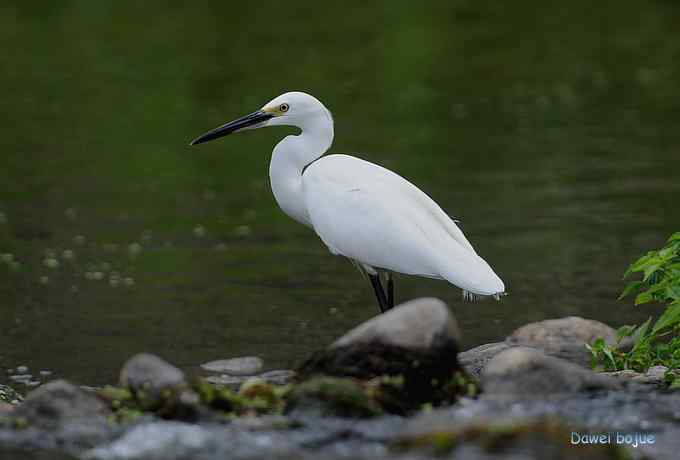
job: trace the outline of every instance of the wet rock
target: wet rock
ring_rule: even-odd
[[[381,413],[381,408],[368,395],[364,387],[356,380],[349,378],[343,378],[320,376],[308,380],[294,387],[287,396],[286,413],[302,412],[321,416],[344,417],[368,417],[377,415]]]
[[[523,347],[515,347],[504,351],[492,358],[482,372],[481,381],[485,397],[528,397],[532,398],[536,397],[593,390],[614,389],[620,388],[620,384],[614,379],[598,374],[567,361],[547,355],[535,349]]]
[[[133,356],[125,363],[121,371],[120,378],[121,385],[127,388],[140,399],[145,399],[149,406],[153,406],[170,393],[174,393],[186,387],[186,380],[183,372],[155,355],[144,353]]]
[[[258,357],[239,357],[241,358],[236,358],[212,361],[201,365],[203,369],[211,372],[222,373],[236,376],[240,376],[244,375],[249,376],[253,376],[262,369],[263,365],[262,359]]]
[[[436,299],[424,298],[405,303],[360,325],[343,336],[326,349],[316,353],[298,368],[298,378],[303,380],[316,375],[348,376],[363,380],[367,380],[381,376],[394,376],[403,380],[401,397],[412,406],[444,398],[442,391],[447,382],[461,369],[456,358],[459,334],[456,322],[444,303]]]
[[[606,324],[596,321],[573,316],[563,318],[547,320],[527,324],[514,331],[506,340],[509,345],[530,347],[539,349],[549,355],[561,358],[586,367],[590,367],[590,355],[585,347],[585,343],[590,343],[600,336],[609,344],[614,344],[616,340],[616,331]]]
[[[463,352],[458,354],[458,360],[465,370],[471,375],[478,378],[486,365],[494,356],[507,349],[511,346],[504,342],[496,342],[494,343],[485,344]]]
[[[95,396],[64,380],[56,380],[46,384],[31,392],[24,401],[15,411],[16,416],[24,418],[30,425],[42,427],[52,427],[64,421],[72,422],[77,419],[101,419],[109,413],[108,409],[103,402]]]
[[[273,385],[285,385],[292,382],[296,374],[295,371],[289,370],[273,370],[255,376],[253,376]],[[223,374],[218,376],[209,376],[205,378],[206,381],[212,384],[225,386],[237,391],[242,384],[253,377],[249,376],[236,376]]]

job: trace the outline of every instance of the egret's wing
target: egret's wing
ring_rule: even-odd
[[[461,231],[431,198],[400,176],[380,166],[346,155],[330,155],[312,163],[303,176],[304,197],[314,229],[333,253],[340,254],[370,266],[410,274],[446,279],[462,288],[479,294],[490,295],[503,290],[502,283],[484,260],[479,257]]]

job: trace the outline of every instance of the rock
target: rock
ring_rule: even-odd
[[[420,298],[401,304],[384,314],[375,317],[354,328],[334,342],[331,347],[338,348],[361,344],[381,343],[411,350],[424,350],[456,345],[460,338],[457,322],[443,302],[434,298]]]
[[[482,372],[481,379],[484,395],[490,397],[536,397],[601,389],[616,389],[620,387],[619,382],[609,377],[601,375],[564,360],[547,355],[535,349],[523,347],[515,347],[504,351],[492,358]]]
[[[275,385],[284,385],[290,383],[294,378],[296,374],[295,371],[289,370],[273,370],[254,376],[268,383]],[[215,385],[223,385],[237,391],[243,383],[252,378],[251,376],[236,376],[223,374],[218,376],[209,376],[205,378],[206,381]]]
[[[484,344],[458,354],[458,360],[465,370],[474,377],[478,378],[486,364],[495,356],[511,346],[504,342],[496,342],[494,343]]]
[[[102,401],[95,396],[64,380],[54,380],[29,393],[25,400],[15,411],[16,417],[23,417],[31,425],[43,427],[51,427],[65,421],[70,422],[79,419],[100,419],[109,414],[109,410]]]
[[[381,414],[380,406],[373,401],[358,381],[350,378],[320,376],[315,377],[295,386],[287,396],[286,413],[302,412],[320,416],[343,417],[369,417]]]
[[[145,399],[150,406],[157,404],[163,396],[163,393],[172,392],[176,392],[186,387],[186,380],[183,372],[160,358],[151,354],[142,353],[134,356],[125,363],[121,371],[120,378],[121,385],[129,388],[132,393],[136,395],[139,399]]]
[[[408,302],[365,322],[343,336],[326,349],[316,353],[298,368],[298,379],[305,379],[315,375],[347,376],[367,380],[380,376],[395,376],[403,381],[401,398],[412,407],[427,402],[435,403],[439,400],[449,399],[450,394],[444,395],[444,387],[460,369],[456,356],[458,349],[458,329],[455,320],[444,303],[436,299],[426,298]]]
[[[668,370],[667,366],[653,366],[644,373],[637,372],[629,369],[625,370],[609,372],[602,372],[601,374],[613,377],[625,382],[632,382],[646,385],[657,386],[663,386],[665,375]]]
[[[257,357],[239,357],[241,358],[236,358],[212,361],[201,365],[203,369],[211,372],[222,373],[238,376],[244,375],[251,376],[255,374],[261,370],[263,366],[263,362],[261,358]]]
[[[585,347],[585,343],[590,343],[600,336],[609,344],[614,344],[616,340],[616,331],[612,328],[601,322],[574,316],[531,323],[516,329],[506,340],[509,345],[530,347],[539,349],[549,355],[558,357],[586,367],[590,367],[590,355]]]
[[[95,448],[83,454],[82,458],[90,460],[129,460],[133,459],[156,460],[193,458],[202,450],[214,442],[211,438],[211,433],[201,426],[191,425],[174,422],[157,422],[138,426],[129,431],[125,435],[108,445]]]

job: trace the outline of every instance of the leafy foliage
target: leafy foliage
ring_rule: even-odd
[[[631,369],[642,373],[652,366],[661,365],[669,368],[666,377],[666,382],[673,387],[680,387],[680,378],[674,370],[680,368],[680,231],[673,234],[663,248],[649,252],[633,263],[624,274],[624,279],[635,273],[642,273],[642,279],[630,282],[624,289],[619,299],[635,294],[635,306],[653,302],[666,304],[666,309],[656,321],[651,317],[640,326],[622,326],[617,332],[616,344],[608,344],[600,337],[587,347],[592,356],[593,366],[609,370]],[[623,340],[632,340],[632,346],[629,351],[620,351]]]

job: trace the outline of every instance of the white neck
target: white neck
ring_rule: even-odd
[[[286,137],[276,145],[273,151],[269,171],[271,187],[276,200],[282,210],[293,219],[307,226],[312,226],[306,207],[303,195],[302,182],[302,174],[305,167],[323,155],[331,146],[334,134],[333,122],[329,112],[309,120],[305,120],[304,126],[299,126],[302,131],[299,135],[291,135]]]

